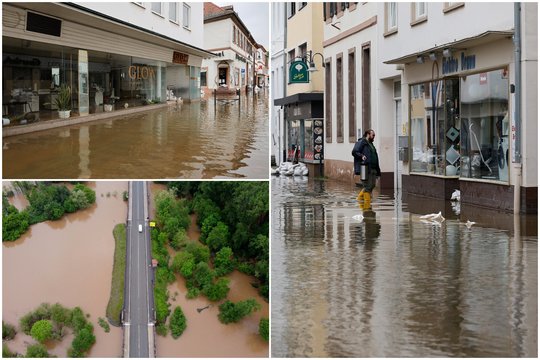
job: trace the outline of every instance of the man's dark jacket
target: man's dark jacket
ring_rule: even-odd
[[[377,171],[377,176],[381,175],[380,167],[379,166],[378,155],[374,147],[369,144],[367,138],[360,138],[356,143],[352,151],[352,155],[354,158],[354,170],[356,175],[360,175],[360,166],[366,164],[370,170],[373,169]],[[366,161],[362,160],[362,155],[366,156]]]

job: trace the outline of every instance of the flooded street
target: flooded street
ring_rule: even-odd
[[[93,324],[96,343],[88,354],[92,357],[118,357],[122,355],[122,329],[111,326],[111,332],[106,334],[97,322],[99,316],[105,318],[105,313],[110,293],[114,249],[115,245],[112,233],[114,225],[125,222],[127,213],[127,204],[122,199],[122,192],[127,189],[127,182],[95,182],[88,185],[96,191],[96,204],[87,209],[68,215],[57,221],[48,221],[31,226],[28,232],[15,242],[4,242],[2,252],[3,280],[2,285],[3,297],[2,306],[3,320],[19,327],[19,318],[45,302],[53,304],[57,302],[69,308],[80,306],[84,312],[90,314],[90,320]],[[11,350],[24,354],[27,343],[36,343],[31,337],[19,332],[14,340],[7,343]],[[69,336],[58,345],[49,347],[50,353],[60,357],[65,357],[73,336]],[[20,194],[9,200],[14,204],[24,204]]]
[[[460,216],[453,214],[449,203],[410,198],[404,201],[393,193],[374,194],[373,211],[361,211],[355,198],[359,189],[347,184],[279,177],[272,180],[272,357],[537,357],[537,298],[538,270],[537,216],[523,216],[515,221],[512,214],[491,213],[483,209],[462,207]],[[441,225],[423,223],[418,216],[441,210],[446,219]],[[469,230],[464,223],[469,219],[478,223]],[[364,215],[360,222],[352,216]]]
[[[242,96],[241,103],[218,103],[215,108],[213,99],[202,102],[172,106],[119,118],[5,138],[3,140],[3,178],[32,179],[80,178],[125,179],[164,178],[241,178],[262,179],[267,178],[269,165],[268,146],[268,104],[267,93],[261,92],[255,98]]]
[[[218,306],[220,302],[214,304],[202,295],[190,300],[186,298],[187,291],[185,280],[180,276],[176,275],[177,281],[167,287],[170,295],[171,310],[180,305],[187,319],[187,328],[180,338],[174,340],[169,333],[168,337],[156,336],[157,357],[268,357],[269,349],[268,342],[264,341],[258,333],[259,329],[259,322],[261,317],[269,318],[269,304],[259,295],[257,289],[250,285],[257,279],[236,271],[227,276],[230,280],[230,292],[226,298],[234,302],[254,298],[263,308],[238,323],[222,324],[218,318],[219,310]],[[192,215],[192,222],[187,232],[188,237],[194,241],[198,241],[200,234],[196,221],[196,216]],[[158,191],[167,189],[165,185],[151,183],[149,187],[153,197]],[[150,210],[151,217],[156,216],[153,201]],[[201,309],[211,304],[210,308],[198,312],[197,309]],[[173,255],[174,251],[169,248],[169,252]]]

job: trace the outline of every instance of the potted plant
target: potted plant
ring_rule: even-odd
[[[54,101],[58,111],[59,118],[64,119],[70,117],[71,105],[71,88],[65,84],[61,84],[58,94]]]

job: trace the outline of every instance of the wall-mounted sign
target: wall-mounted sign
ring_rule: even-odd
[[[176,64],[178,64],[187,65],[188,63],[189,55],[175,51],[173,53],[173,58],[172,62]]]
[[[308,67],[306,63],[302,60],[294,61],[290,64],[289,72],[289,83],[309,83],[309,76]]]
[[[458,72],[459,70],[464,71],[475,69],[476,65],[476,59],[475,55],[466,55],[462,52],[459,58],[452,57],[443,59],[442,70],[443,75]]]
[[[132,79],[137,80],[141,79],[154,78],[155,76],[155,72],[153,68],[149,66],[137,66],[133,65],[128,68],[128,76]]]

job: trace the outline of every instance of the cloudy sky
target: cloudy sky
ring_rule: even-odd
[[[219,6],[233,5],[235,10],[243,22],[249,30],[257,42],[262,45],[269,51],[269,24],[270,8],[268,2],[261,2],[257,3],[253,2],[237,2],[215,1],[214,3]]]

